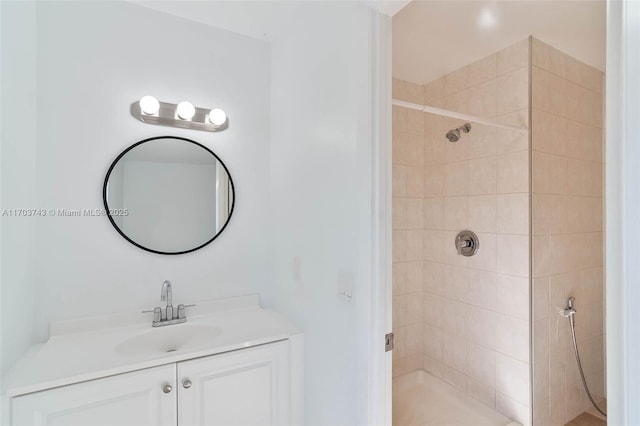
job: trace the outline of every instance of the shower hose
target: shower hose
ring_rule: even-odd
[[[578,347],[576,339],[575,326],[575,321],[574,316],[576,312],[573,308],[571,303],[565,311],[565,316],[567,316],[569,320],[572,336],[573,345],[577,363],[578,365],[579,371],[585,391],[594,408],[601,414],[606,417],[608,415],[598,407],[595,402],[592,396],[588,387],[581,363]]]

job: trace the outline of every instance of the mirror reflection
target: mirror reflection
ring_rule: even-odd
[[[234,190],[233,183],[226,167],[214,153],[199,143],[187,139],[174,137],[158,137],[136,143],[119,155],[110,168],[105,179],[103,197],[110,221],[122,236],[135,245],[146,250],[163,254],[178,254],[193,251],[213,241],[224,229],[232,213],[234,204]]]

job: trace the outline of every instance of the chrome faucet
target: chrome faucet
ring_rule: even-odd
[[[166,302],[165,312],[162,315],[162,319],[166,320],[167,319],[173,319],[172,291],[172,286],[170,280],[165,280],[163,283],[161,293],[161,301]]]
[[[156,307],[152,310],[145,310],[141,313],[154,313],[154,318],[152,324],[153,327],[163,326],[182,323],[186,322],[185,309],[187,307],[192,307],[196,305],[192,304],[188,305],[179,304],[177,307],[177,312],[174,313],[174,309],[172,303],[172,285],[169,280],[165,280],[162,285],[161,296],[161,301],[166,302],[166,306],[164,308]]]

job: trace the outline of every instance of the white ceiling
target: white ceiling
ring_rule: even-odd
[[[393,77],[423,84],[510,45],[531,35],[582,61],[603,71],[605,67],[606,23],[606,2],[589,0],[558,1],[540,0],[469,1],[457,0],[439,1],[429,0],[414,0],[393,16]]]
[[[281,23],[287,20],[294,9],[306,2],[311,3],[315,0],[129,0],[133,3],[169,14],[259,39],[272,40],[281,28]],[[410,0],[353,0],[368,5],[384,14],[392,16],[408,4]],[[350,0],[318,0],[321,1],[332,1],[346,2]]]
[[[270,40],[273,32],[279,27],[279,20],[285,19],[283,9],[280,5],[281,2],[263,1],[213,0],[209,1],[195,0],[130,0],[132,3],[172,15],[226,30],[251,37],[261,39]]]
[[[412,0],[357,0],[393,16],[393,77],[419,83],[425,83],[532,35],[588,64],[604,70],[605,60],[606,0]],[[264,40],[271,40],[288,18],[295,1],[248,1],[154,0],[131,0],[133,3],[177,16]],[[483,13],[488,17],[495,16],[495,27],[480,28],[479,21]]]

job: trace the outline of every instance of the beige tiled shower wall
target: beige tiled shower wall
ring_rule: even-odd
[[[530,424],[529,241],[529,132],[506,130],[472,123],[472,131],[453,144],[445,138],[446,132],[461,125],[462,121],[393,106],[393,305],[396,346],[394,353],[394,376],[423,368],[480,401],[525,424]],[[529,108],[529,39],[523,41],[422,86],[395,79],[393,89],[394,98],[488,118],[528,128]],[[480,249],[477,255],[469,258],[457,255],[454,244],[456,233],[469,228],[480,237]]]
[[[393,268],[392,272],[393,294],[393,324],[395,339],[395,347],[393,353],[393,375],[397,376],[416,370],[422,369],[423,307],[423,205],[424,183],[424,116],[422,112],[393,106],[393,192]],[[423,86],[394,81],[394,95],[411,102],[422,103],[423,95]]]
[[[562,425],[590,407],[583,389],[576,365],[568,321],[560,315],[570,295],[575,297],[577,338],[587,381],[597,401],[605,395],[603,273],[603,73],[535,39],[532,45],[532,211],[533,227],[534,375],[534,424],[539,425]]]

